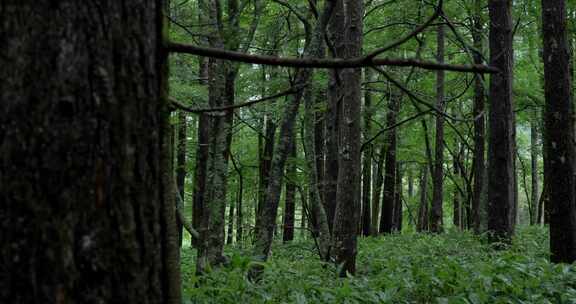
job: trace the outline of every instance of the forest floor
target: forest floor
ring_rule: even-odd
[[[267,264],[263,281],[255,285],[246,279],[246,272],[250,263],[247,252],[229,246],[226,251],[232,260],[228,266],[215,270],[200,279],[194,275],[195,250],[183,248],[182,261],[184,296],[190,303],[439,303],[576,303],[576,265],[554,265],[548,262],[548,233],[543,227],[522,228],[509,250],[496,251],[480,239],[467,233],[453,231],[438,236],[422,234],[406,234],[375,238],[361,238],[357,263],[359,271],[354,278],[340,279],[336,277],[336,270],[333,265],[320,263],[312,241],[298,241],[290,245],[275,244],[272,257]]]

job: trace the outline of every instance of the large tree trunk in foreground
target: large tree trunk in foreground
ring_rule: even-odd
[[[354,274],[356,270],[357,238],[357,231],[359,219],[361,170],[361,89],[361,69],[347,69],[342,72],[343,83],[342,116],[340,123],[340,141],[338,166],[339,170],[337,192],[337,203],[333,226],[334,252],[335,259],[340,268],[339,275],[344,278],[347,273]],[[363,36],[363,20],[364,6],[363,1],[351,0],[344,1],[346,21],[345,28],[346,58],[354,58],[361,55]]]
[[[167,119],[165,54],[161,51],[162,21],[160,1],[101,1],[97,7],[85,1],[4,1],[0,7],[0,59],[2,67],[0,71],[0,182],[2,189],[0,197],[0,255],[2,270],[0,277],[0,303],[176,303],[180,301],[178,275],[169,268],[179,261],[167,261],[178,239],[166,232],[175,232],[175,227],[168,227],[165,212],[174,209],[172,192],[166,189],[165,168],[169,155],[163,154],[168,144]]]
[[[513,75],[513,28],[511,0],[489,0],[490,20],[490,55],[491,65],[497,68],[502,72],[491,76],[490,85],[489,141],[488,198],[488,230],[491,240],[509,242],[514,232],[515,186],[515,123],[512,91]]]
[[[565,0],[542,0],[543,21],[545,86],[546,105],[545,112],[545,126],[547,133],[545,143],[546,155],[549,159],[545,168],[549,190],[550,216],[550,240],[551,258],[552,262],[573,263],[576,259],[576,220],[574,162],[574,140],[573,107],[571,101],[570,51],[567,39],[567,28]]]
[[[434,170],[432,179],[433,185],[433,193],[430,217],[430,230],[435,233],[439,233],[443,231],[443,185],[444,173],[443,169],[444,163],[444,117],[441,115],[436,115],[436,134],[435,149]],[[444,87],[445,71],[437,71],[436,88],[436,108],[440,111],[444,111]],[[442,63],[444,60],[444,41],[445,39],[444,26],[439,24],[437,31],[437,61]]]

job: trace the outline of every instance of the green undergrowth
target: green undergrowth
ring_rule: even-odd
[[[554,265],[548,262],[548,243],[547,232],[541,228],[527,228],[519,232],[511,247],[503,251],[492,250],[490,246],[468,233],[452,232],[437,236],[422,234],[406,234],[375,238],[360,239],[357,274],[354,278],[341,279],[336,277],[335,266],[320,263],[311,242],[297,242],[289,245],[275,244],[272,257],[266,265],[263,280],[257,284],[250,283],[245,276],[250,263],[247,254],[236,248],[226,248],[231,261],[228,266],[214,270],[200,278],[194,275],[194,250],[184,248],[182,259],[183,283],[184,296],[187,303],[407,303],[576,303],[576,266]]]

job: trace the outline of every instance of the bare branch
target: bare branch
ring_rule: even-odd
[[[499,73],[499,70],[493,67],[485,65],[459,65],[439,63],[430,61],[422,61],[414,59],[375,58],[371,59],[365,56],[347,59],[333,59],[281,57],[249,54],[215,48],[203,47],[172,42],[167,42],[165,47],[167,51],[175,53],[183,53],[220,59],[255,64],[261,64],[277,66],[308,68],[330,68],[334,69],[367,67],[378,66],[388,66],[415,67],[428,70],[442,70],[460,72],[467,72],[489,74]]]
[[[228,112],[240,108],[249,106],[266,101],[273,100],[288,95],[294,94],[303,88],[305,86],[296,86],[289,89],[274,95],[250,101],[243,103],[220,107],[208,108],[196,108],[189,107],[173,99],[170,100],[173,106],[180,110],[188,112],[197,114],[215,112]]]

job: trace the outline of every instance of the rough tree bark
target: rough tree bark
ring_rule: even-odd
[[[575,201],[576,183],[574,175],[575,165],[573,110],[571,95],[570,49],[568,45],[567,34],[566,4],[564,0],[542,0],[543,40],[544,49],[543,54],[545,78],[545,95],[546,99],[545,118],[546,137],[545,142],[546,155],[549,159],[545,168],[549,190],[550,218],[550,239],[551,261],[558,263],[573,263],[576,259],[576,210]]]
[[[343,88],[342,105],[342,118],[340,122],[340,141],[338,165],[339,170],[336,200],[337,204],[334,219],[333,232],[335,261],[340,268],[339,275],[344,278],[348,273],[355,274],[356,268],[357,240],[357,232],[359,217],[361,170],[361,85],[361,69],[346,69],[342,71]],[[364,5],[363,1],[344,0],[345,18],[345,58],[351,58],[361,55],[363,38],[363,23]]]
[[[429,209],[428,196],[427,192],[428,190],[428,178],[429,172],[428,165],[422,165],[421,172],[419,189],[420,193],[420,203],[418,211],[418,215],[417,230],[419,232],[428,231],[429,227],[429,221],[428,223],[429,218],[428,213]]]
[[[514,232],[515,179],[515,122],[512,90],[513,76],[513,29],[511,0],[489,0],[490,30],[490,57],[491,65],[500,69],[500,73],[491,76],[490,85],[489,141],[488,198],[488,229],[491,241],[500,241],[509,242]]]
[[[432,180],[433,184],[433,193],[430,216],[430,232],[439,233],[443,232],[443,186],[444,172],[443,168],[444,164],[444,117],[440,115],[436,115],[436,136],[435,147],[434,172]],[[440,111],[444,111],[445,106],[444,97],[444,87],[445,71],[437,71],[436,88],[436,108]],[[444,62],[445,34],[444,25],[439,25],[437,29],[437,61],[442,63]]]
[[[173,194],[168,196],[164,178],[166,159],[168,105],[166,101],[166,55],[162,50],[162,1],[102,1],[97,4],[84,1],[9,1],[0,4],[0,104],[0,183],[2,187],[0,198],[0,262],[3,268],[0,278],[0,303],[179,303],[180,284],[175,286],[171,267],[179,261],[166,261],[178,238],[166,238],[170,228],[164,217],[167,210],[174,216]]]

